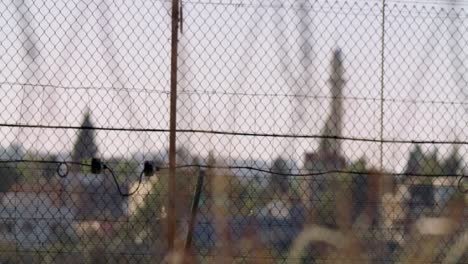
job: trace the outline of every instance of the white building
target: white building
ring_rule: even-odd
[[[138,181],[132,183],[129,188],[130,193],[136,192],[127,198],[124,210],[125,210],[128,216],[132,216],[136,214],[139,208],[140,208],[144,205],[149,194],[155,191],[155,186],[158,181],[158,177],[144,177],[140,185],[139,185]]]

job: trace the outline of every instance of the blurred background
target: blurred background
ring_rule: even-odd
[[[186,263],[218,263],[222,261],[245,263],[322,263],[351,262],[468,263],[466,162],[468,158],[467,107],[468,2],[452,0],[388,0],[384,1],[272,0],[266,1],[222,0],[180,1],[177,64],[177,149],[176,194],[167,192],[170,106],[171,0],[65,0],[55,1],[9,0],[0,2],[0,203],[0,261],[7,263],[98,263],[175,262],[174,254],[184,252]],[[176,197],[176,250],[170,253],[167,247],[167,203],[170,196]],[[103,170],[92,174],[90,167],[92,157],[101,159]],[[200,199],[193,200],[199,175],[204,177]],[[145,160],[161,170],[146,178]],[[182,250],[188,234],[194,235],[188,250]],[[198,200],[196,221],[189,207]]]

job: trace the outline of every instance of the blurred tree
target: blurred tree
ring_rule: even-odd
[[[20,179],[21,175],[20,171],[15,167],[14,168],[14,164],[3,164],[0,168],[0,191],[1,193],[6,192],[9,190],[12,185],[16,183]]]
[[[350,165],[350,171],[355,172],[352,176],[352,181],[351,185],[353,206],[352,217],[353,221],[361,214],[365,207],[367,202],[368,194],[368,184],[367,167],[367,163],[364,158],[360,158],[360,159]]]
[[[90,159],[97,156],[98,148],[95,142],[95,134],[94,127],[90,119],[90,113],[86,112],[80,129],[72,151],[72,158],[71,156],[73,162],[83,162],[83,160]],[[75,165],[74,169],[75,171],[79,169]]]
[[[452,176],[456,177],[459,172],[461,168],[461,164],[462,160],[458,152],[459,151],[459,147],[458,146],[454,146],[451,153],[447,159],[442,163],[441,168],[443,174],[445,175]]]
[[[33,163],[26,163],[20,162],[22,163],[17,163],[15,167],[20,175],[19,179],[17,180],[23,183],[37,183],[38,177],[39,176],[43,176],[42,174],[44,171],[45,164]],[[28,152],[27,152],[22,156],[26,160],[42,160],[45,159],[36,153]],[[10,165],[13,166],[15,165]]]
[[[417,207],[428,207],[432,208],[434,205],[434,196],[433,177],[442,176],[442,167],[437,154],[437,148],[433,152],[427,155],[423,155],[423,159],[421,163],[421,168],[419,174],[424,176],[420,176],[421,180],[411,186],[410,187],[411,200],[410,207],[413,209]]]
[[[239,195],[241,198],[243,207],[242,208],[242,212],[246,214],[252,214],[255,209],[262,208],[266,203],[263,199],[259,199],[260,196],[261,198],[261,193],[263,192],[263,188],[255,178],[253,178],[248,180],[248,182],[243,185],[242,192],[241,190]]]
[[[279,195],[287,193],[289,188],[289,180],[287,174],[290,173],[287,163],[282,157],[277,157],[273,162],[271,168],[272,174],[271,179],[269,184],[269,188],[273,195]]]
[[[17,144],[13,143],[5,149],[1,155],[0,155],[2,159],[11,159],[9,160],[16,159],[21,159],[24,157],[25,153],[25,151],[22,145]]]
[[[178,147],[176,151],[176,156],[177,164],[180,165],[185,165],[192,164],[193,162],[193,158],[189,150],[183,146],[182,147]]]
[[[425,156],[423,160],[421,169],[420,173],[424,175],[424,179],[428,179],[423,181],[432,183],[432,177],[435,177],[443,175],[442,168],[442,164],[439,159],[438,156],[438,151],[436,148],[433,152]]]
[[[19,181],[23,179],[23,172],[28,167],[26,163],[4,163],[0,165],[0,192],[5,192],[9,190],[12,185]],[[25,158],[25,152],[22,146],[17,144],[12,144],[9,146],[0,153],[0,158],[3,160],[19,160]]]
[[[44,163],[42,176],[46,178],[46,179],[50,179],[55,176],[57,169],[57,164],[52,163],[48,163],[46,164],[45,165]],[[44,156],[44,160],[49,161],[57,161],[57,156],[55,155],[50,155],[45,157]]]
[[[132,159],[116,159],[114,160],[106,162],[113,168],[113,169],[119,182],[124,182],[128,183],[133,180],[137,180],[140,174],[141,170],[139,167],[140,164],[136,161]]]
[[[413,151],[411,151],[405,172],[407,174],[419,174],[420,172],[422,163],[424,159],[424,155],[420,146],[416,145]]]

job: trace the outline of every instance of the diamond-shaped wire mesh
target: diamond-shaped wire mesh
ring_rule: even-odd
[[[177,60],[176,155],[175,193],[168,192],[171,77],[171,1],[167,0],[10,0],[0,2],[0,136],[0,263],[177,263],[232,263],[468,263],[468,240],[467,171],[468,17],[465,2],[453,0],[386,0],[382,1],[306,0],[181,0],[180,7]],[[176,220],[175,247],[170,253],[168,224]],[[175,219],[170,219],[168,200],[175,197]]]

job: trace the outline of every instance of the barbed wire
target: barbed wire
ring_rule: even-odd
[[[204,1],[184,0],[184,4],[201,5],[226,6],[232,7],[245,8],[281,9],[308,10],[330,12],[335,13],[354,12],[361,12],[365,9],[361,7],[356,8],[352,6],[349,1],[341,1],[341,3],[347,6],[346,8],[340,7],[333,7],[333,4],[340,3],[340,1],[323,1],[321,5],[327,5],[327,8],[319,7],[313,4],[283,3],[279,0],[277,3],[269,4],[262,3],[261,1],[234,1],[230,2],[224,1]],[[435,1],[413,0],[409,1],[401,0],[391,0],[388,4],[396,5],[396,4],[404,6],[412,6],[414,7],[419,6],[426,9],[430,9],[432,7],[426,8],[427,5],[437,7],[445,7],[453,9],[457,8],[463,10],[468,5],[459,0],[456,4],[448,3],[445,1]],[[358,3],[368,8],[381,7],[379,2],[371,2],[363,0],[353,1],[353,2]],[[161,2],[170,3],[170,0],[157,0]]]
[[[0,83],[0,85],[17,86],[28,86],[46,88],[52,88],[77,91],[75,90],[105,90],[114,92],[123,91],[130,91],[154,93],[165,93],[169,95],[170,91],[153,89],[144,88],[126,87],[104,86],[70,86],[51,84],[39,83],[17,82],[12,82],[4,81]]]
[[[214,90],[191,90],[185,89],[178,91],[178,94],[216,95],[221,95],[255,97],[284,97],[299,98],[319,100],[328,100],[339,99],[357,101],[378,102],[382,101],[380,97],[345,96],[338,96],[340,97],[323,95],[298,94],[278,93],[268,93],[246,92],[234,92]],[[128,91],[152,93],[164,94],[169,95],[170,91],[166,90],[131,87],[119,87],[103,86],[99,87],[95,86],[69,86],[49,84],[44,84],[38,83],[38,84],[14,82],[0,82],[0,85],[17,86],[29,86],[47,88],[53,88],[76,91],[77,90],[102,90],[115,92],[124,91]],[[459,105],[468,106],[468,102],[462,101],[427,100],[419,99],[409,99],[385,97],[383,100],[385,102],[399,103],[414,104],[428,104],[451,105]]]

